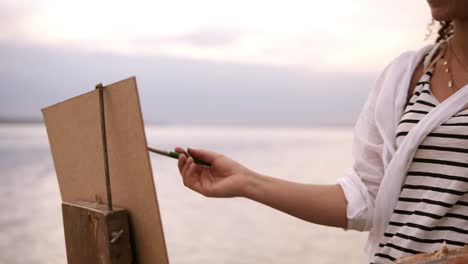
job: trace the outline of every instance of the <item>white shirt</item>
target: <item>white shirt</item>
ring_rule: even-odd
[[[430,53],[424,63],[426,67],[438,45],[429,45],[418,51],[405,52],[389,64],[374,84],[357,120],[354,127],[353,152],[354,163],[337,182],[342,188],[347,201],[347,214],[348,222],[347,229],[362,231],[370,231],[366,247],[368,263],[376,252],[397,201],[410,162],[419,144],[425,136],[455,113],[468,106],[468,84],[442,102],[432,111],[428,114],[414,127],[397,148],[395,135],[397,126],[400,120],[407,101],[408,90],[414,70],[426,54]]]

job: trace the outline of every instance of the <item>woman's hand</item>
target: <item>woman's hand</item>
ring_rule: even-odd
[[[180,154],[178,163],[179,171],[183,178],[184,185],[189,188],[203,195],[210,197],[229,197],[242,196],[248,182],[250,176],[251,178],[255,173],[237,162],[221,154],[205,150],[188,148],[189,156],[181,147],[174,150]],[[193,158],[210,163],[210,167],[204,166],[194,163]]]

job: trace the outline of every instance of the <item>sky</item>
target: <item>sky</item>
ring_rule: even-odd
[[[154,122],[185,124],[330,124],[353,124],[375,78],[387,63],[404,51],[418,49],[434,40],[424,40],[431,17],[426,1],[395,0],[391,1],[349,0],[322,1],[208,0],[134,1],[86,0],[77,1],[55,0],[0,0],[0,118],[40,117],[40,108],[87,91],[99,82],[108,83],[136,75],[145,119]],[[197,115],[190,116],[184,108]]]

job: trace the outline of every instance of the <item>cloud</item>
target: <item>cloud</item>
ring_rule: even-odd
[[[197,59],[286,66],[312,70],[332,71],[349,70],[364,72],[382,68],[397,55],[405,51],[421,47],[426,25],[427,2],[399,0],[388,2],[366,0],[350,1],[314,1],[300,0],[292,4],[287,1],[251,1],[247,0],[233,1],[219,1],[213,0],[189,1],[137,0],[133,1],[91,0],[73,1],[51,0],[0,0],[0,39],[15,40],[32,43],[64,44],[89,50],[130,54],[170,56]],[[396,17],[387,10],[399,12]]]
[[[37,3],[29,3],[26,1],[9,1],[8,0],[0,2],[0,25],[2,25],[0,31],[0,39],[16,39],[20,38],[23,34],[24,26],[37,9]]]
[[[219,29],[204,29],[184,34],[172,36],[166,36],[150,37],[138,40],[139,42],[142,41],[146,44],[153,45],[182,45],[191,46],[199,48],[216,48],[225,46],[229,46],[235,44],[244,35],[237,30]]]

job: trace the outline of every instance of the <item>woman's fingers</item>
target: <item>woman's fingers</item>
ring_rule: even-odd
[[[187,158],[187,156],[181,155],[179,158],[178,164],[179,166],[179,170],[183,180],[184,185],[187,186],[188,186],[189,183],[187,174],[186,172],[192,161]]]
[[[183,155],[180,155],[178,161],[178,165],[179,171],[183,177],[182,171],[187,159],[187,156]]]
[[[194,162],[191,162],[186,172],[186,176],[189,178],[193,178],[195,175],[196,170],[197,166]]]
[[[193,161],[193,158],[189,157],[185,163],[182,169],[182,175],[183,173],[184,177],[187,177],[187,173],[186,173],[191,163],[192,165]]]
[[[200,193],[202,192],[201,187],[200,181],[199,166],[194,162],[192,158],[189,158],[189,159],[184,166],[183,171],[185,180],[184,185],[189,188]]]
[[[175,152],[176,152],[180,154],[183,154],[187,156],[189,156],[187,152],[183,149],[179,147],[177,147],[175,148]]]
[[[188,154],[198,159],[209,163],[213,163],[216,158],[221,157],[221,154],[207,150],[199,149],[188,148]]]
[[[179,155],[178,165],[179,171],[182,176],[184,185],[189,188],[204,195],[207,195],[203,191],[203,186],[208,184],[209,186],[211,179],[207,178],[207,175],[203,176],[202,175],[205,171],[210,169],[208,168],[197,165],[192,157],[192,155],[197,158],[201,158],[210,161],[214,161],[214,159],[221,156],[221,154],[204,150],[195,149],[189,149],[189,154],[183,149],[177,146],[174,150],[181,155]]]

